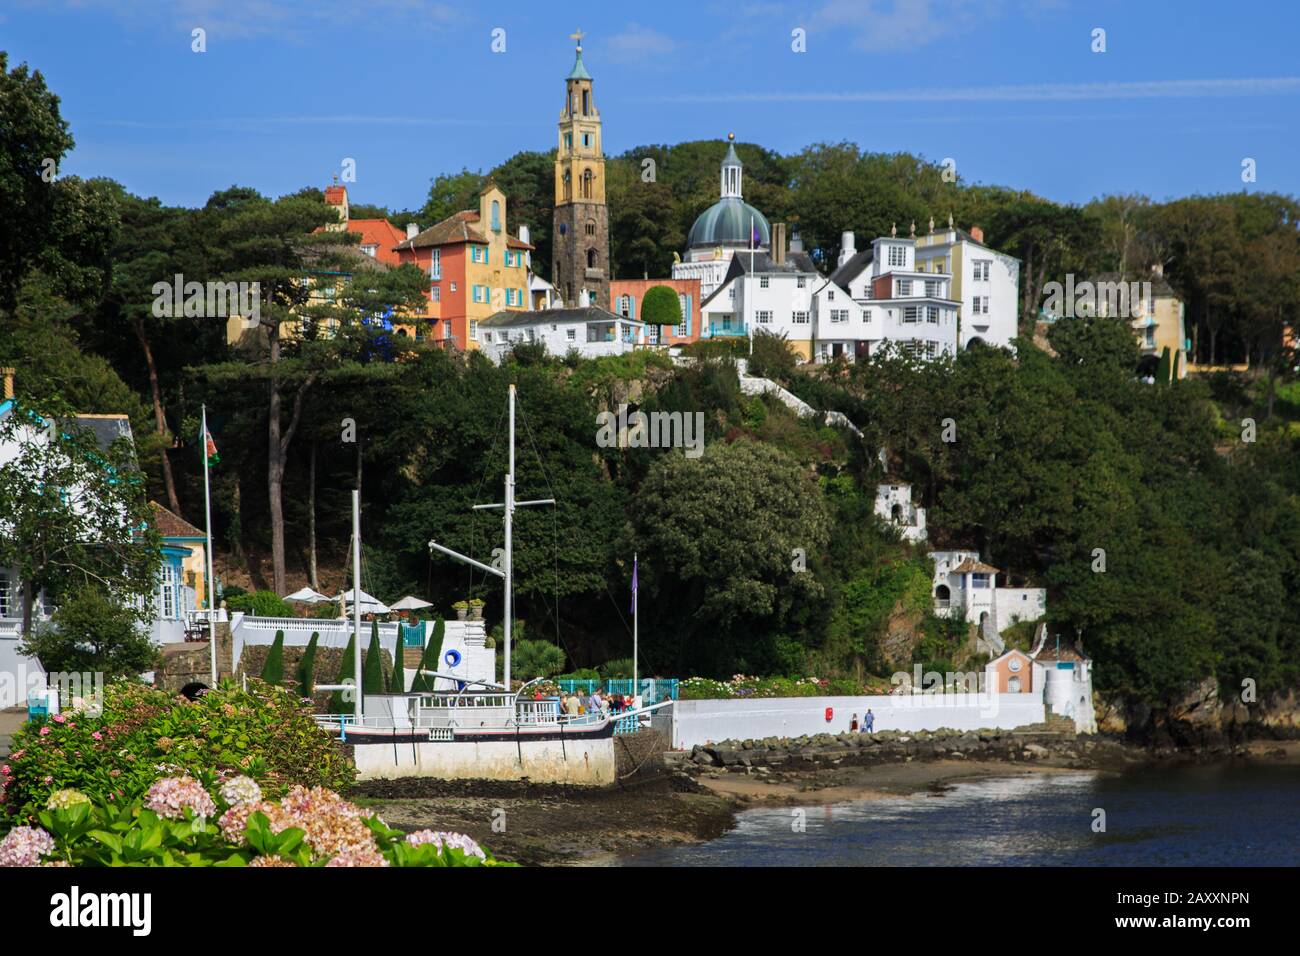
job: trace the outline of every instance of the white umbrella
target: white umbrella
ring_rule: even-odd
[[[309,587],[305,587],[285,597],[284,600],[288,601],[308,603],[312,604],[331,601],[332,599],[326,595],[316,591]]]
[[[339,600],[346,604],[350,612],[354,605],[359,605],[361,613],[370,614],[385,614],[390,612],[389,608],[372,596],[361,589],[359,600],[354,597],[355,588],[344,593]]]
[[[411,595],[407,595],[392,605],[391,609],[397,611],[412,610],[416,610],[433,606],[432,603],[415,597]]]

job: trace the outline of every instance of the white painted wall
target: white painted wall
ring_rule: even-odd
[[[613,738],[583,741],[565,740],[541,741],[441,742],[360,744],[353,747],[359,780],[389,779],[418,776],[445,779],[520,780],[526,777],[532,782],[604,787],[616,781],[616,766]]]
[[[672,713],[672,748],[679,749],[731,739],[784,738],[849,731],[853,713],[862,718],[869,707],[875,715],[874,731],[893,730],[913,731],[946,728],[958,730],[1008,729],[1044,721],[1044,703],[1038,694],[937,695],[917,694],[893,696],[782,698],[738,700],[698,700],[678,701],[663,710]],[[832,721],[825,720],[825,708],[833,708]]]

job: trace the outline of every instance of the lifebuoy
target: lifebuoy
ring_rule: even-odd
[[[454,668],[461,663],[462,657],[459,651],[453,648],[448,650],[444,656],[444,660],[449,666]]]
[[[825,710],[825,722],[831,722],[833,718],[833,708],[828,706]]]

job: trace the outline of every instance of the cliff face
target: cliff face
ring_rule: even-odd
[[[1225,702],[1220,698],[1217,680],[1206,677],[1166,709],[1157,710],[1147,705],[1127,703],[1099,696],[1098,709],[1098,726],[1101,731],[1120,734],[1156,743],[1195,746],[1249,738],[1283,739],[1300,737],[1300,697],[1294,689],[1268,695],[1249,705],[1237,698]]]

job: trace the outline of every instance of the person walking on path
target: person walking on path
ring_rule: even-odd
[[[874,726],[874,715],[870,708],[868,709],[865,715],[863,723],[863,732],[872,733]]]
[[[853,732],[857,732],[859,729],[859,725],[858,716],[856,713],[852,715],[850,731]]]

